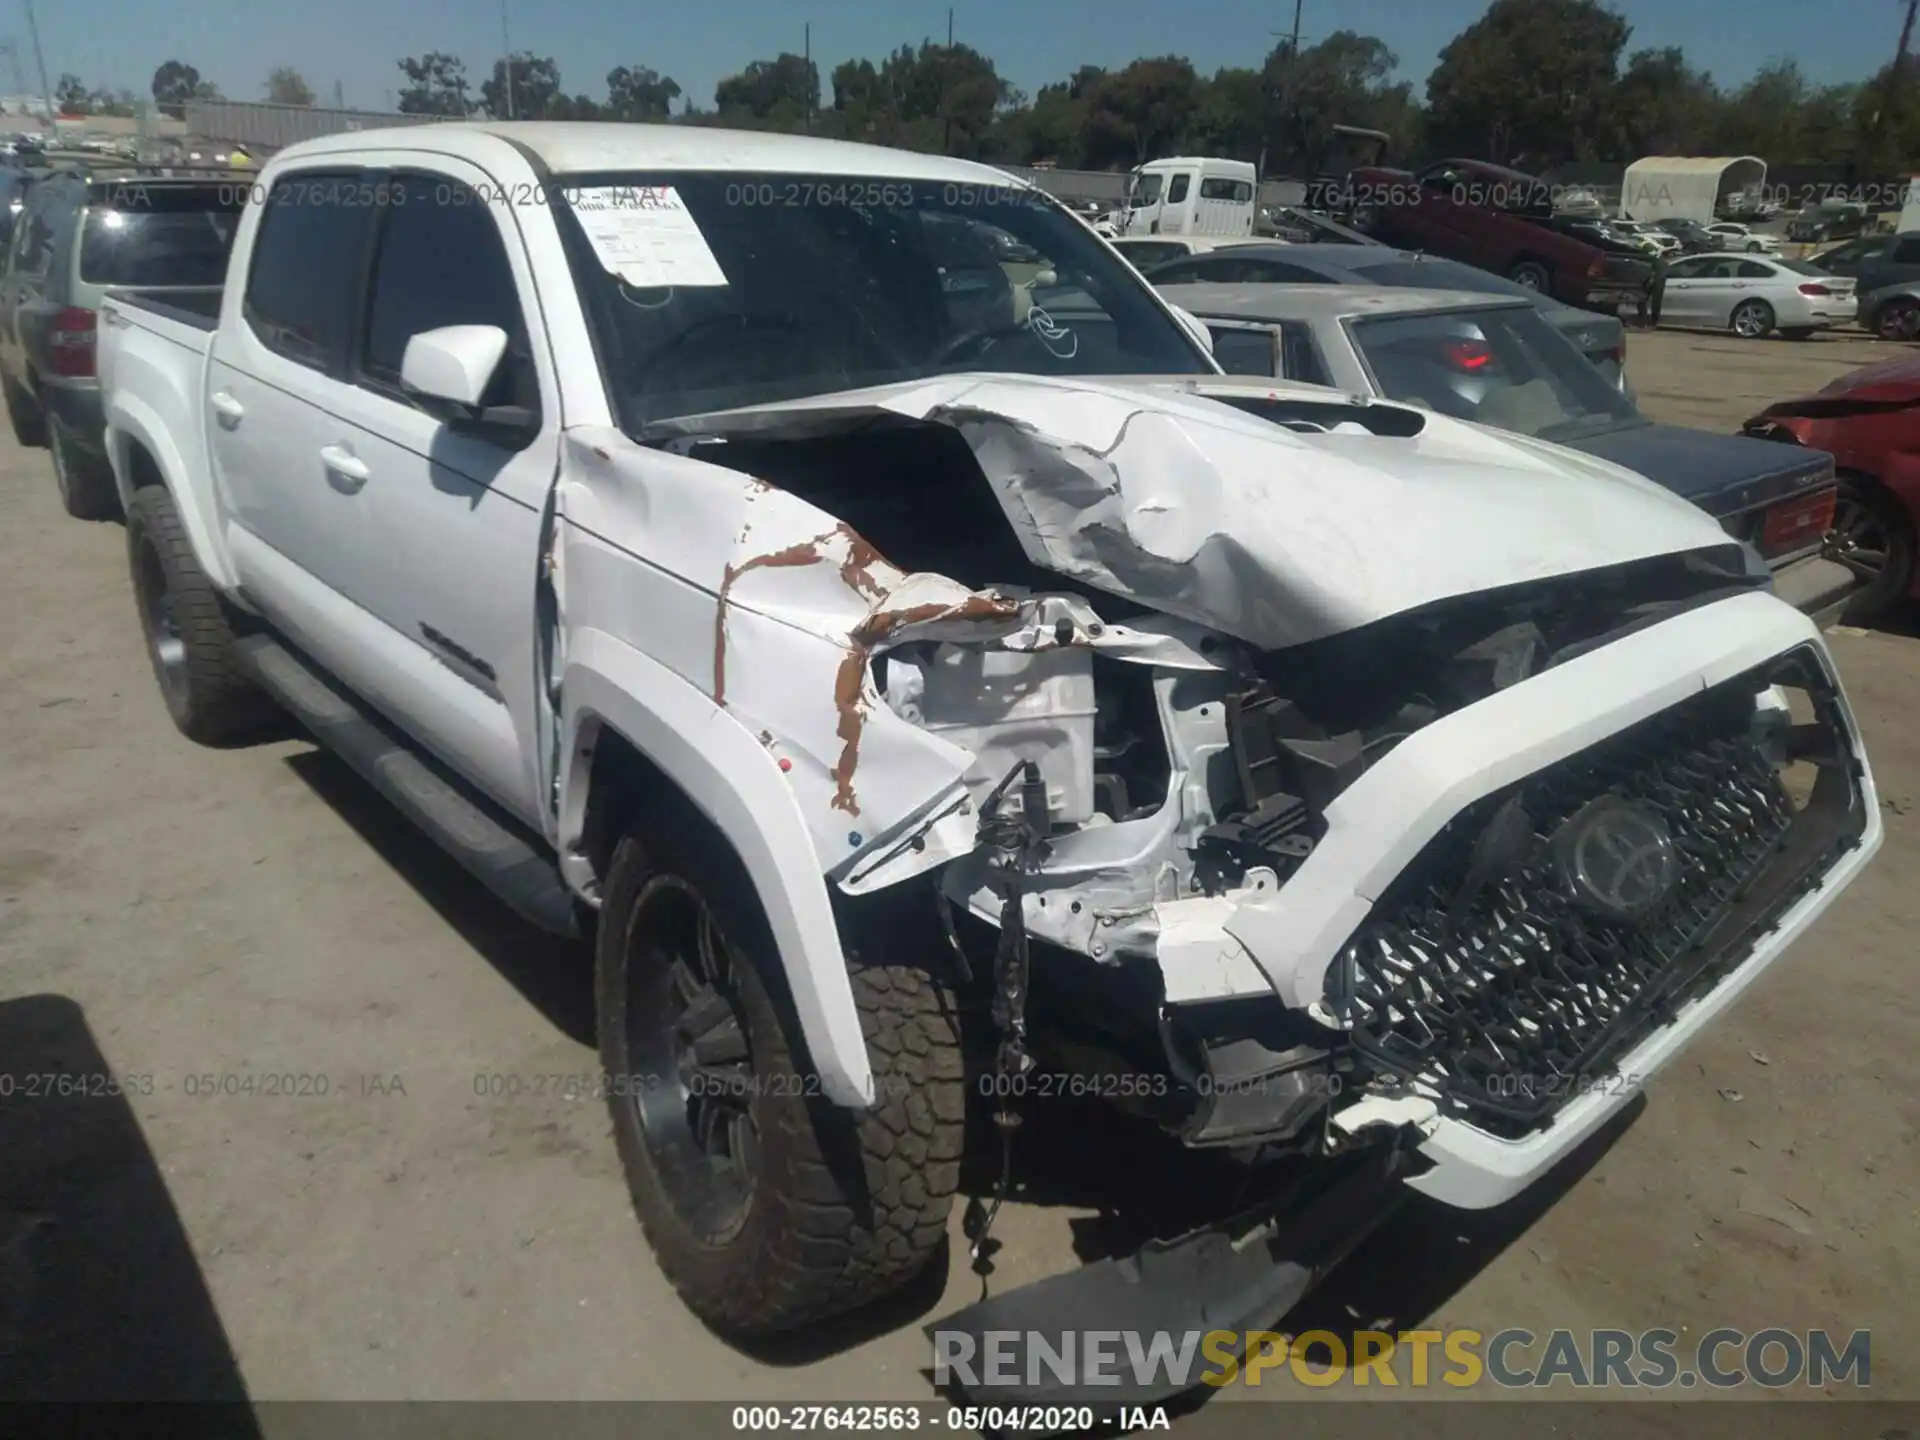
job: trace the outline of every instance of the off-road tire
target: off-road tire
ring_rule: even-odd
[[[171,718],[182,734],[201,744],[218,745],[261,725],[273,715],[272,704],[238,666],[233,647],[235,637],[224,600],[199,566],[171,496],[158,485],[137,490],[127,510],[127,545],[136,606],[154,673]],[[160,651],[156,588],[164,591],[181,652],[170,662]]]
[[[16,382],[10,379],[0,379],[0,396],[4,397],[5,408],[17,443],[27,448],[41,448],[48,444],[44,417],[36,401]]]
[[[662,1078],[634,1076],[625,1021],[637,900],[663,876],[694,888],[704,900],[733,958],[734,987],[751,1051],[750,1109],[758,1143],[752,1198],[737,1231],[712,1244],[685,1221],[665,1186],[633,1101],[611,1090],[608,1096],[617,1145],[639,1220],[664,1273],[692,1311],[719,1331],[743,1338],[775,1334],[879,1300],[916,1277],[941,1246],[958,1181],[964,1141],[965,1091],[957,1016],[950,988],[923,967],[848,953],[848,969],[874,1074],[877,1105],[864,1111],[840,1107],[818,1092],[768,926],[746,872],[729,848],[683,804],[647,810],[616,845],[609,869],[596,944],[597,1025],[605,1074],[655,1084]]]
[[[1776,323],[1776,313],[1770,305],[1761,300],[1748,299],[1735,306],[1730,315],[1729,329],[1737,338],[1750,339],[1761,339],[1774,330]],[[1753,316],[1752,324],[1748,329],[1742,330],[1742,314]]]
[[[73,518],[92,521],[110,520],[120,517],[121,507],[111,467],[104,457],[89,454],[77,446],[58,419],[54,418],[48,422],[48,439],[56,483],[65,510]]]

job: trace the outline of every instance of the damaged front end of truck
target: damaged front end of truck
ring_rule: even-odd
[[[1273,1322],[1410,1182],[1457,1204],[1498,1204],[1599,1119],[1563,1113],[1576,1085],[1637,1053],[1756,953],[1757,936],[1794,931],[1879,835],[1858,738],[1818,639],[1709,519],[1638,478],[1405,409],[1220,379],[1129,384],[967,375],[665,422],[639,438],[573,432],[560,503],[578,537],[562,554],[570,609],[628,608],[659,627],[648,649],[756,736],[791,789],[840,906],[919,885],[991,1031],[992,1094],[1017,1098],[1026,1072],[1071,1073],[1193,1148],[1322,1162],[1326,1185],[1284,1217],[1275,1202],[1182,1239],[1016,1291],[941,1323],[944,1330],[1061,1329],[1092,1312],[1150,1329],[1255,1328]],[[1622,845],[1644,848],[1642,887],[1597,874]],[[1783,777],[1797,763],[1814,778],[1796,794]]]

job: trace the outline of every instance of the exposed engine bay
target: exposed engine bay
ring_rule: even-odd
[[[692,441],[679,453],[739,471],[834,516],[910,576],[878,599],[855,635],[876,696],[890,714],[970,754],[965,805],[841,877],[842,890],[858,896],[945,861],[933,880],[949,943],[965,971],[998,987],[991,999],[997,1030],[1014,1032],[1015,1053],[998,1064],[1072,1070],[1196,1144],[1272,1146],[1305,1136],[1353,1064],[1337,1030],[1266,998],[1171,1007],[1159,959],[1170,904],[1283,888],[1326,833],[1326,808],[1372,767],[1423,727],[1633,630],[1756,584],[1734,547],[1690,551],[1454,597],[1291,648],[1268,650],[1035,564],[1013,533],[968,441],[948,425],[892,423],[803,438]],[[952,591],[930,604],[909,603],[930,570]]]

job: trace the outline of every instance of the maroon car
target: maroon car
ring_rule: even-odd
[[[1872,364],[1842,376],[1809,397],[1776,403],[1742,427],[1746,434],[1825,450],[1834,456],[1840,493],[1829,552],[1862,578],[1846,617],[1862,623],[1884,615],[1908,597],[1920,598],[1920,575],[1916,574],[1916,517],[1920,515],[1920,354]]]
[[[1464,262],[1506,277],[1574,306],[1611,311],[1641,294],[1652,268],[1645,259],[1608,252],[1546,224],[1552,213],[1552,187],[1537,177],[1478,160],[1440,160],[1416,172],[1378,167],[1354,169],[1348,177],[1345,195],[1358,228],[1387,242]]]

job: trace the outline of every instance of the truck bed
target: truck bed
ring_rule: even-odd
[[[110,297],[124,309],[138,309],[184,324],[195,329],[212,332],[217,326],[223,295],[223,287],[173,287],[157,290],[116,289]]]

